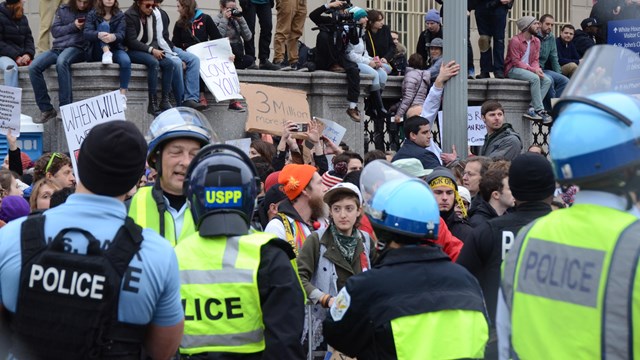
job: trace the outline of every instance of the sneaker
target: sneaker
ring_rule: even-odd
[[[279,71],[290,71],[294,70],[291,65],[284,65],[283,62],[275,62],[274,65],[279,66]]]
[[[109,52],[103,53],[102,60],[102,64],[109,65],[109,64],[113,64],[113,56],[112,52],[108,51]]]
[[[34,118],[33,121],[34,123],[43,124],[56,117],[57,116],[57,112],[56,110],[52,108],[52,109],[47,111],[41,112],[41,117],[38,119]]]
[[[192,108],[196,110],[204,110],[205,108],[206,107],[202,104],[193,100],[187,100],[182,102],[182,106],[184,106]]]
[[[264,70],[270,70],[274,71],[282,69],[281,68],[281,67],[273,63],[268,60],[261,60],[260,62],[259,69]]]
[[[355,108],[348,108],[346,111],[347,115],[354,121],[356,122],[360,122],[361,120],[360,112],[359,111],[357,107]]]
[[[120,94],[121,100],[123,106],[123,110],[126,110],[127,108],[127,99],[126,95],[122,94]]]
[[[475,70],[471,69],[469,70],[468,71],[468,79],[475,79]]]
[[[504,79],[505,77],[503,72],[494,72],[494,78],[499,79]]]
[[[246,111],[245,109],[239,101],[233,101],[231,102],[230,103],[228,109],[230,111],[240,112],[244,112]]]
[[[549,125],[553,122],[553,118],[548,114],[546,110],[541,110],[536,113],[541,117],[541,119],[543,124],[545,125]]]
[[[257,70],[260,68],[254,63],[251,64],[251,65],[246,68],[246,69],[251,70]]]
[[[530,107],[527,112],[523,116],[528,119],[534,121],[539,121],[543,119],[540,115],[539,116],[540,111],[535,111],[533,107]]]

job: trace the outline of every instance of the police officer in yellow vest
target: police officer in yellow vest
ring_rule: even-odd
[[[301,359],[305,356],[300,342],[304,318],[304,295],[298,276],[291,263],[295,255],[290,244],[269,234],[250,231],[250,225],[258,191],[259,178],[251,160],[241,150],[229,145],[208,145],[194,158],[187,172],[184,191],[190,204],[193,218],[197,232],[180,241],[175,249],[178,258],[181,281],[181,294],[185,315],[185,328],[180,350],[181,358],[198,359]]]
[[[207,119],[203,114],[190,108],[182,107],[176,107],[163,112],[151,123],[147,136],[149,149],[147,159],[148,165],[157,171],[157,182],[152,186],[144,187],[139,189],[130,202],[128,215],[141,227],[154,229],[174,246],[181,239],[195,232],[194,226],[186,199],[182,191],[186,172],[191,160],[202,147],[218,140]]]
[[[567,87],[568,91],[553,109],[559,112],[549,138],[550,155],[557,181],[562,184],[574,184],[581,187],[572,207],[551,213],[534,221],[521,230],[505,260],[497,313],[497,328],[501,359],[625,359],[640,358],[640,280],[638,263],[640,252],[640,223],[636,206],[640,184],[640,101],[635,97],[608,90],[612,86],[621,89],[629,89],[629,65],[640,64],[639,56],[628,50],[606,45],[592,48]]]
[[[432,241],[437,238],[440,215],[437,203],[428,185],[423,181],[394,168],[387,162],[377,160],[364,167],[360,183],[367,213],[380,242],[387,244],[371,270],[350,278],[333,301],[329,316],[324,322],[323,332],[328,344],[340,351],[359,360],[374,359],[441,359],[482,358],[488,337],[488,323],[481,289],[475,278],[463,267],[452,263],[448,255]]]

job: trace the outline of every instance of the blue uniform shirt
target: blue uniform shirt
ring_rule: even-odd
[[[151,323],[160,326],[172,326],[181,322],[184,316],[180,299],[180,282],[176,256],[168,241],[150,229],[144,229],[142,234],[144,239],[138,252],[131,261],[123,277],[118,310],[118,321],[133,324],[142,325]],[[87,229],[105,247],[108,241],[112,241],[127,215],[125,205],[120,201],[111,197],[86,194],[75,194],[70,196],[64,204],[45,212],[45,235],[49,243],[63,228],[76,227]],[[27,218],[22,218],[10,222],[0,230],[0,304],[11,312],[15,312],[19,287],[21,264],[21,251],[20,240],[21,224]],[[85,236],[77,232],[69,232],[65,236],[71,239],[70,244],[74,251],[85,254],[87,242]]]

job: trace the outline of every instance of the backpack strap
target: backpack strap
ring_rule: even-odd
[[[105,254],[119,275],[123,277],[133,257],[139,250],[143,239],[142,234],[142,228],[135,223],[132,218],[127,216],[124,225],[120,227],[114,238],[114,241]]]
[[[22,263],[25,264],[35,255],[46,247],[46,241],[44,231],[45,217],[46,216],[40,213],[38,214],[30,215],[21,225],[21,247]]]

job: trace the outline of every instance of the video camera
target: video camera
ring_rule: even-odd
[[[353,6],[350,0],[346,0],[342,6],[334,8],[330,8],[329,11],[335,24],[349,24],[351,23],[356,24],[353,20],[353,13],[343,11],[350,8]]]

